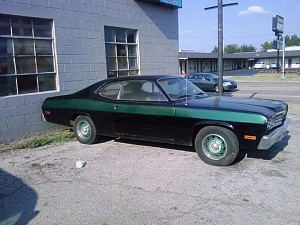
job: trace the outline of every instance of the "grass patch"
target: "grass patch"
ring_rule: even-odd
[[[50,132],[46,134],[39,135],[34,137],[18,141],[12,142],[5,144],[0,144],[0,153],[11,151],[19,149],[35,148],[43,146],[52,144],[65,142],[69,141],[74,140],[74,133],[69,130],[59,130],[61,131]]]
[[[289,82],[300,81],[300,75],[296,74],[287,74],[283,77],[281,73],[258,73],[258,74],[251,76],[230,76],[230,79],[232,79],[236,81],[249,81],[258,82],[263,81],[270,82],[274,81],[279,82],[277,81],[284,82]]]

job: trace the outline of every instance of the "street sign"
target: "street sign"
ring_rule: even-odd
[[[275,16],[277,17],[273,17],[272,20],[272,31],[274,31],[276,36],[281,36],[281,35],[284,31],[284,18],[278,15]]]

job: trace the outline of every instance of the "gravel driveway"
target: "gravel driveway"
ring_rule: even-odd
[[[154,144],[142,142],[107,140],[91,146],[83,145],[76,141],[68,143],[40,148],[33,150],[25,150],[1,155],[0,168],[0,225],[7,224],[92,224],[105,225],[128,224],[239,224],[300,224],[300,181],[299,177],[300,169],[300,138],[300,113],[292,113],[288,116],[293,120],[289,128],[290,133],[282,142],[275,145],[268,151],[250,151],[242,153],[238,161],[233,165],[225,168],[210,166],[203,163],[192,149],[179,146]],[[79,160],[87,161],[83,168],[76,168],[75,163]]]

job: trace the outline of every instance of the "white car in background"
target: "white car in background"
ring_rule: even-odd
[[[266,67],[265,63],[263,62],[257,62],[256,64],[255,62],[254,69],[265,69]]]

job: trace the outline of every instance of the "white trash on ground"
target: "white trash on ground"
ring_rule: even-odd
[[[85,166],[87,164],[85,163],[87,162],[83,161],[80,160],[76,162],[76,168],[81,168]]]

